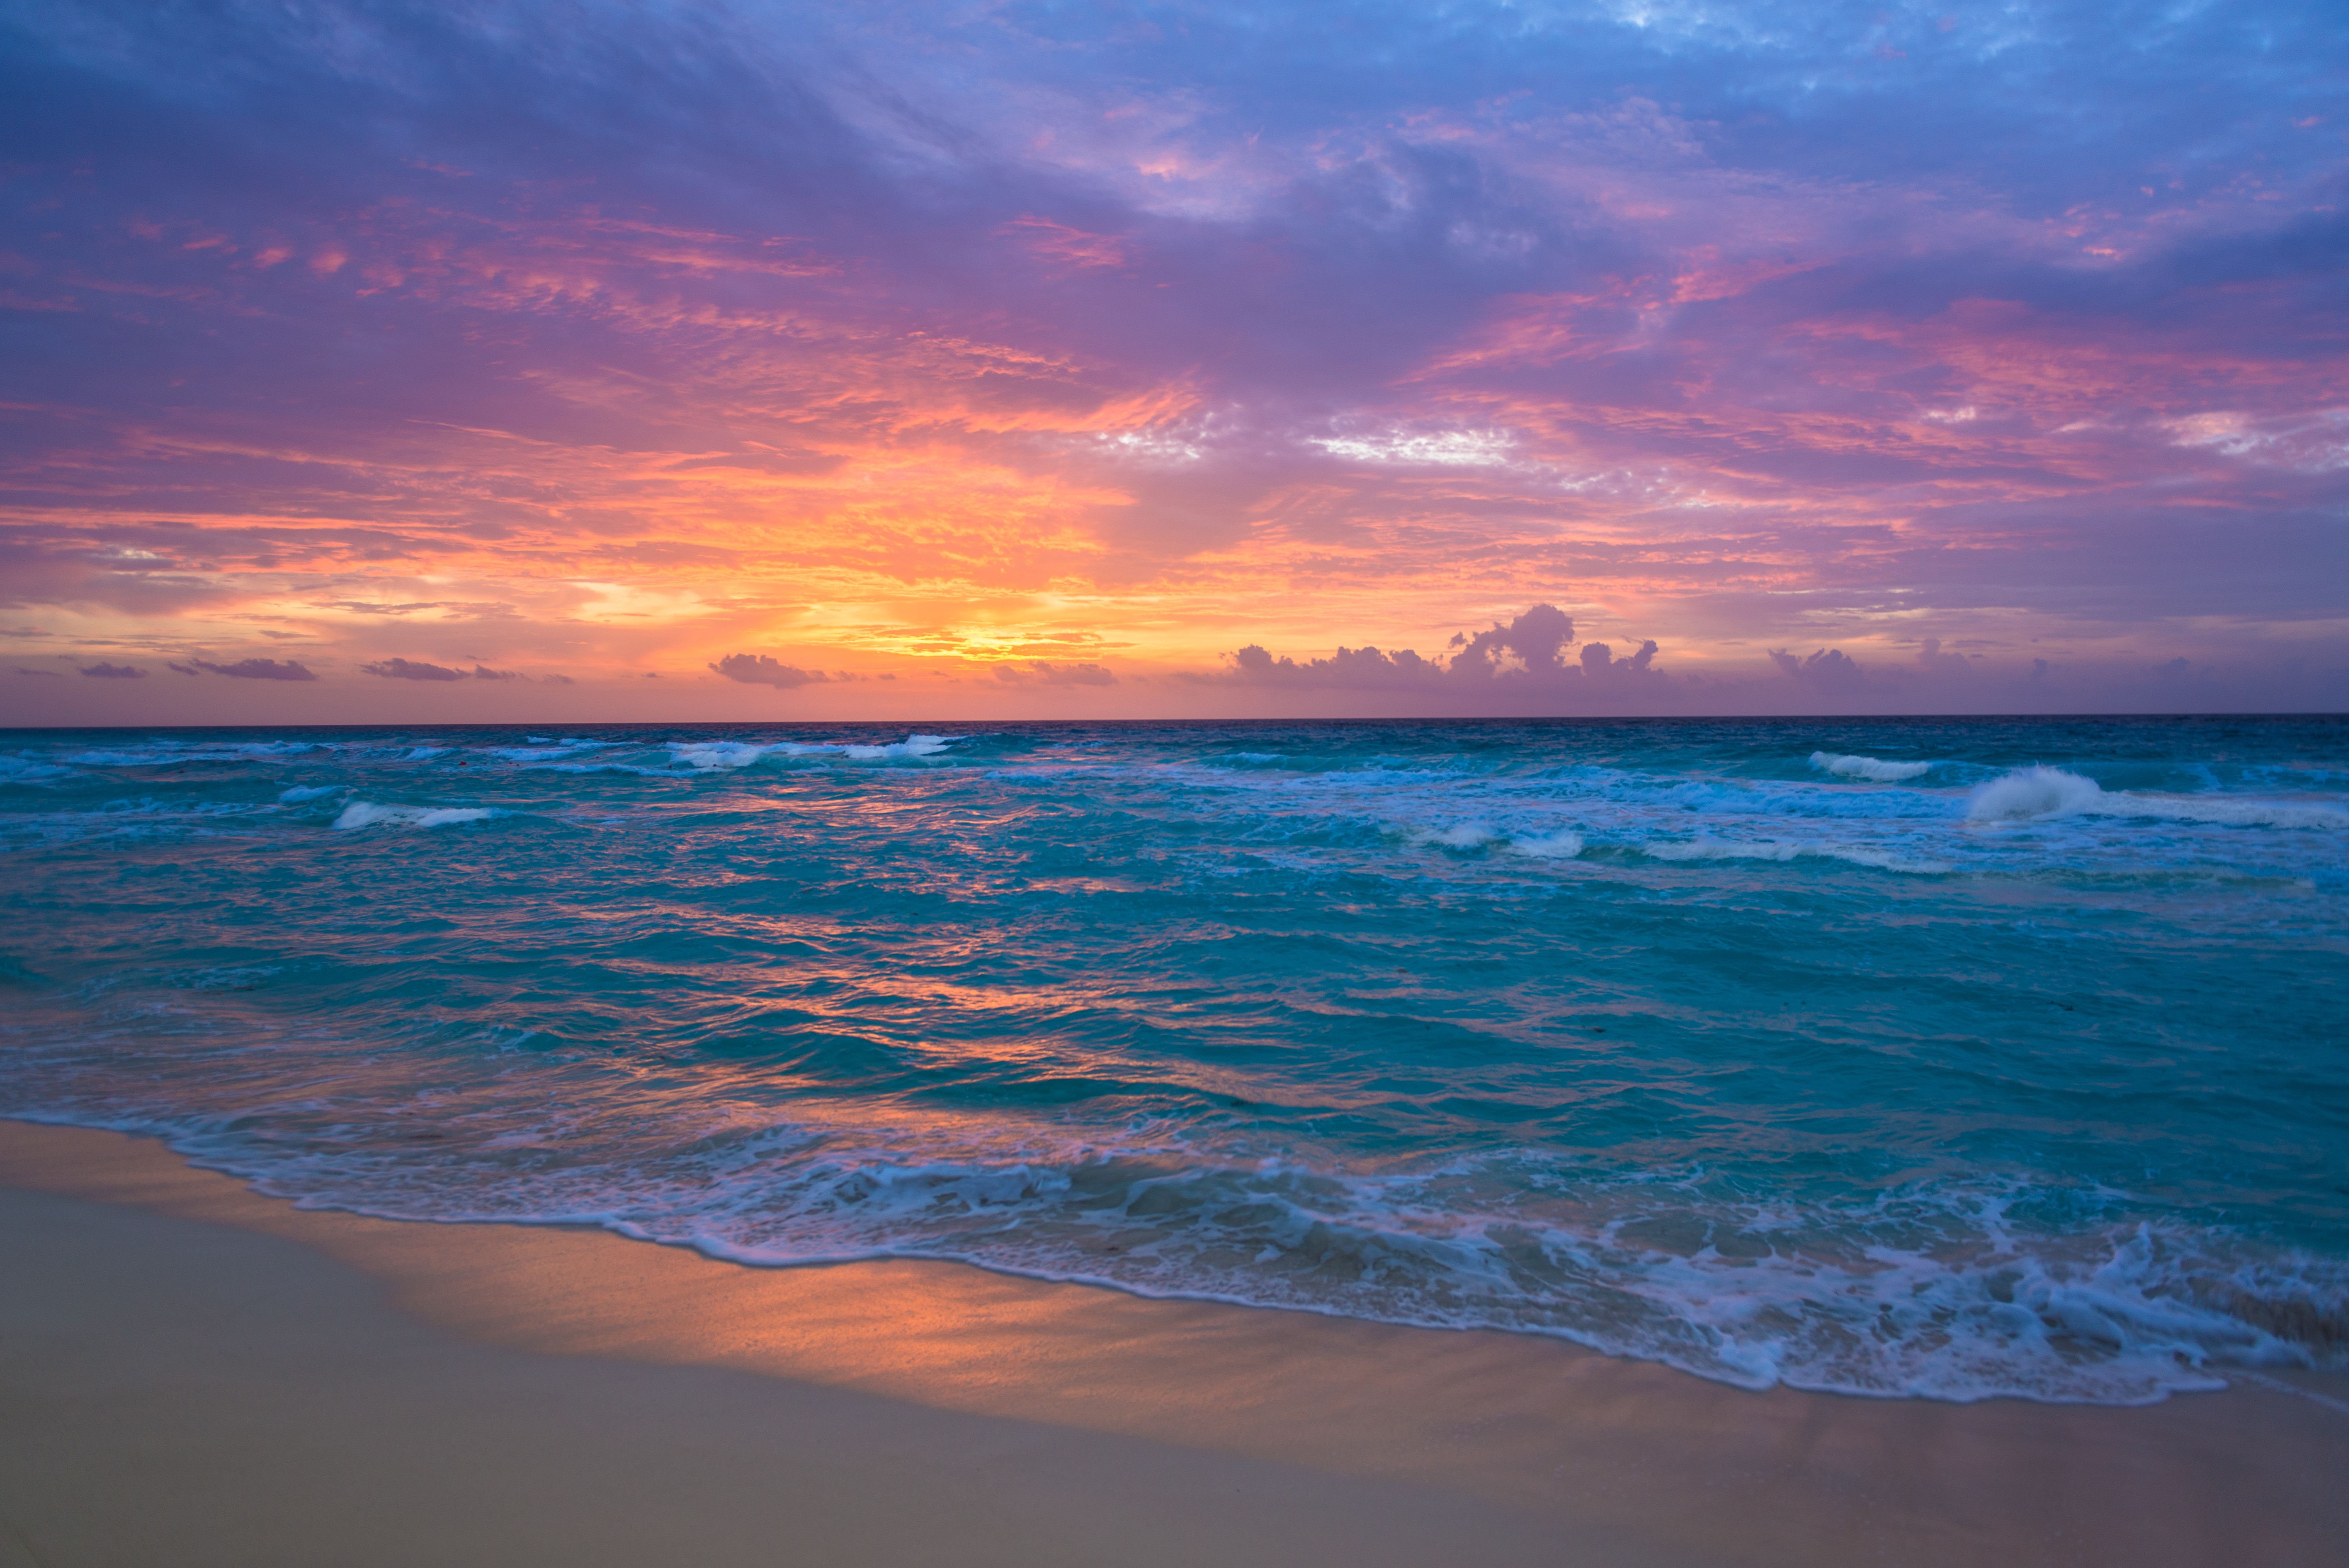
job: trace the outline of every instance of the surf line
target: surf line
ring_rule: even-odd
[[[2349,1402],[2333,1398],[2255,1371],[2240,1370],[2230,1374],[2230,1380],[2237,1378],[2254,1383],[2271,1390],[2294,1395],[2314,1402],[2341,1415],[2349,1416]]]

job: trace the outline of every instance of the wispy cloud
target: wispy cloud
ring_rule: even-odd
[[[994,676],[1000,682],[1019,686],[1107,686],[1118,684],[1116,676],[1105,666],[1092,662],[1054,663],[1040,659],[995,665]]]

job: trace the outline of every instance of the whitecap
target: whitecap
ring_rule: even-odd
[[[485,820],[503,814],[492,809],[472,808],[424,808],[388,805],[356,800],[347,805],[332,825],[337,830],[352,830],[376,826],[393,826],[429,828]]]
[[[281,803],[297,803],[316,799],[337,793],[338,786],[297,786],[287,789],[279,795],[278,799]]]
[[[1414,830],[1411,836],[1414,843],[1462,850],[1477,848],[1495,841],[1498,836],[1491,828],[1480,823],[1467,823],[1439,830],[1423,829]]]
[[[750,766],[774,748],[739,742],[714,742],[710,743],[670,743],[668,748],[674,761],[705,770],[731,769]]]
[[[2042,765],[2009,773],[1977,788],[1970,797],[1966,814],[1969,820],[1980,822],[2024,820],[2094,810],[2106,798],[2100,786],[2085,777]]]
[[[1585,841],[1582,835],[1571,830],[1562,829],[1545,834],[1514,834],[1509,839],[1510,848],[1518,853],[1537,858],[1564,860],[1576,858],[1583,852]]]
[[[844,756],[858,759],[871,759],[899,757],[926,758],[945,752],[957,738],[924,734],[913,734],[903,742],[880,746],[847,745],[840,748]]]
[[[1838,776],[1862,778],[1875,781],[1890,782],[1917,778],[1930,770],[1934,764],[1930,762],[1895,762],[1856,754],[1838,754],[1815,750],[1808,758],[1812,767]]]
[[[793,757],[834,754],[859,761],[901,758],[924,758],[945,752],[960,738],[915,733],[903,741],[880,745],[837,743],[670,742],[667,747],[675,761],[705,770],[732,770],[750,766],[769,756]]]
[[[2333,830],[2349,828],[2349,810],[2329,804],[2250,797],[2199,796],[2133,791],[2106,791],[2092,779],[2058,769],[2041,765],[2010,773],[1976,789],[1969,799],[1966,820],[1979,823],[2023,821],[2069,816],[2148,819],[2273,829]]]

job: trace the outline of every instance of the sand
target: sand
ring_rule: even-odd
[[[0,1568],[100,1564],[2339,1564],[2349,1551],[2349,1378],[2297,1373],[2140,1409],[1874,1400],[1737,1389],[1524,1336],[1416,1330],[1208,1304],[1164,1303],[920,1262],[750,1270],[585,1229],[398,1223],[295,1208],[183,1163],[157,1143],[106,1133],[0,1122]]]

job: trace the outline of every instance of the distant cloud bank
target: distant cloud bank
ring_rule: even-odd
[[[1338,648],[1334,655],[1300,662],[1252,645],[1231,655],[1230,678],[1249,685],[1279,688],[1556,696],[1568,701],[1595,695],[1615,701],[1639,692],[1662,696],[1671,683],[1653,663],[1659,645],[1646,640],[1631,656],[1619,659],[1608,643],[1587,642],[1577,657],[1568,658],[1575,630],[1573,619],[1553,604],[1540,603],[1484,631],[1454,634],[1445,656],[1431,659],[1408,649],[1390,654],[1373,646]]]

